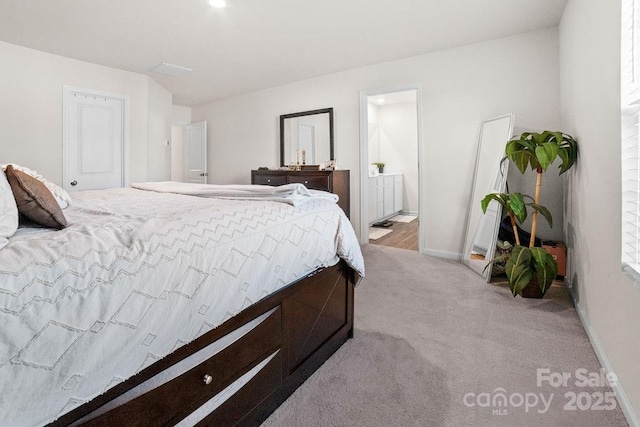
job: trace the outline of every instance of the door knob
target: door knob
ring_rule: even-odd
[[[70,186],[75,186],[77,185],[77,181],[75,180],[70,183],[72,185]]]
[[[200,176],[208,176],[208,173],[200,173]]]

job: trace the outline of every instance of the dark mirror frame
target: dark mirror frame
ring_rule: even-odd
[[[286,119],[294,118],[304,116],[329,113],[329,136],[330,160],[334,160],[334,129],[333,108],[323,108],[325,109],[320,109],[288,114],[280,116],[280,166],[288,166],[285,162],[285,145],[284,124]]]

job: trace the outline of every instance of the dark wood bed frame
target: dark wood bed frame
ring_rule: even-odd
[[[64,415],[50,425],[61,426],[79,422],[84,425],[107,426],[121,425],[154,426],[175,425],[254,367],[271,356],[271,360],[245,385],[197,425],[202,426],[243,425],[259,425],[283,402],[349,338],[353,337],[353,325],[355,273],[342,261],[335,266],[319,270],[251,306],[218,327],[156,362],[139,373],[100,396]],[[271,314],[256,327],[240,339],[189,371],[128,402],[94,418],[91,413],[145,381],[258,317],[273,310]],[[205,385],[205,375],[210,376],[210,383]]]

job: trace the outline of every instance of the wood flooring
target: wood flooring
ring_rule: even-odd
[[[369,240],[369,243],[372,244],[409,250],[418,251],[419,241],[418,237],[419,227],[419,220],[417,219],[409,223],[395,222],[388,228],[394,231],[377,240]]]

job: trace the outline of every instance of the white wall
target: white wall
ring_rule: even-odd
[[[62,184],[62,89],[64,85],[128,96],[130,101],[130,177],[132,182],[147,180],[147,163],[148,131],[156,129],[148,126],[149,98],[150,83],[147,76],[83,62],[6,43],[0,41],[0,57],[2,61],[0,68],[0,79],[2,86],[0,101],[0,162],[13,162],[36,170],[57,184]]]
[[[403,210],[409,212],[418,212],[418,161],[417,106],[414,102],[383,105],[378,107],[377,112],[380,139],[379,143],[380,161],[385,163],[384,172],[403,172],[403,189],[404,195]]]
[[[368,101],[367,105],[368,113],[367,117],[368,119],[368,155],[369,165],[380,162],[380,131],[378,121],[378,106]]]
[[[563,177],[559,175],[558,165],[561,163],[558,161],[553,163],[543,175],[540,197],[540,204],[548,208],[552,216],[553,222],[553,227],[550,227],[545,218],[539,215],[538,219],[536,237],[545,240],[564,240],[563,227]],[[535,193],[537,174],[529,168],[525,174],[521,174],[517,167],[513,163],[509,165],[508,178],[509,192],[519,192],[533,197]],[[526,231],[531,231],[531,221],[532,217],[530,213],[526,220],[522,226]],[[563,129],[549,129],[547,130],[560,131]],[[520,130],[516,130],[516,135],[523,132]],[[544,129],[537,129],[536,132],[542,132]]]
[[[608,0],[570,0],[564,13],[560,27],[561,89],[563,130],[575,136],[579,143],[579,160],[567,183],[566,224],[566,240],[570,250],[570,279],[577,306],[596,349],[604,363],[617,374],[628,401],[627,414],[630,418],[629,408],[634,408],[635,423],[640,409],[640,331],[640,291],[621,272],[621,196],[620,105],[620,2]]]
[[[423,188],[426,210],[425,246],[431,253],[460,254],[462,250],[480,122],[484,119],[510,112],[516,112],[516,123],[520,126],[534,128],[559,128],[558,38],[556,27],[516,36],[341,72],[227,99],[193,108],[193,120],[207,120],[209,125],[208,156],[210,181],[216,183],[250,183],[250,170],[262,166],[277,167],[279,157],[278,120],[281,114],[334,106],[335,120],[335,149],[337,161],[341,168],[351,170],[351,218],[356,230],[360,230],[359,113],[359,91],[422,82],[423,131],[425,140],[423,164]]]
[[[165,89],[153,79],[149,77],[148,82],[149,87],[148,104],[148,145],[147,168],[147,181],[166,181],[171,180],[171,149],[170,142],[171,138],[172,108],[172,94]]]
[[[190,107],[174,105],[172,107],[172,122],[182,124],[191,124],[191,119],[192,111]]]

